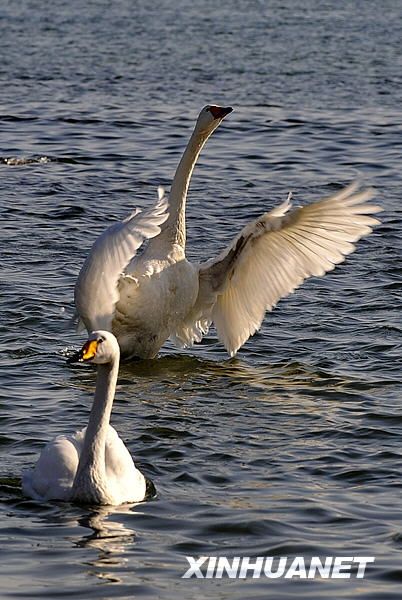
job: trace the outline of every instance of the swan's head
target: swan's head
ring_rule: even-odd
[[[111,362],[119,357],[120,352],[117,340],[111,332],[100,330],[91,333],[82,348],[70,358],[68,359],[67,363],[80,362],[87,362],[97,364],[103,364]]]
[[[196,125],[196,130],[200,132],[208,135],[212,133],[218,126],[226,115],[227,115],[233,111],[232,107],[223,107],[212,105],[206,105],[201,111],[198,117]]]

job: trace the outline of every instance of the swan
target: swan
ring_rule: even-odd
[[[118,343],[114,335],[109,332],[100,330],[92,332],[81,350],[69,359],[68,362],[87,362],[97,364],[98,368],[95,394],[87,427],[71,435],[59,435],[44,447],[34,468],[23,472],[22,483],[23,493],[32,498],[43,501],[52,500],[68,501],[83,504],[106,505],[117,505],[142,501],[146,497],[155,493],[154,485],[136,468],[129,452],[115,430],[109,423],[115,392],[118,373],[120,352]]]
[[[271,311],[280,299],[290,294],[310,276],[322,276],[344,260],[355,248],[354,244],[363,236],[368,235],[379,221],[371,216],[383,209],[368,203],[375,193],[371,188],[362,189],[357,180],[328,197],[292,210],[290,194],[285,202],[246,225],[222,253],[207,262],[195,264],[186,259],[185,205],[190,179],[201,149],[226,115],[232,111],[231,107],[206,106],[202,109],[173,179],[168,205],[162,189],[155,206],[143,212],[137,211],[120,223],[113,224],[95,241],[79,274],[75,288],[75,304],[80,320],[88,330],[102,328],[113,332],[118,340],[122,354],[126,357],[153,358],[168,337],[179,347],[189,347],[201,340],[213,322],[219,338],[230,356],[234,356],[247,339],[259,329],[266,311]],[[148,243],[140,256],[135,253],[146,239]]]

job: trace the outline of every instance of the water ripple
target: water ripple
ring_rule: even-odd
[[[372,3],[339,3],[331,8],[308,0],[298,7],[291,1],[211,3],[126,2],[70,4],[56,0],[49,11],[26,1],[4,3],[0,25],[3,53],[0,80],[2,144],[0,163],[0,212],[2,217],[0,295],[0,372],[4,386],[0,390],[0,485],[2,598],[221,598],[318,598],[400,599],[402,537],[400,472],[402,423],[400,411],[401,206],[400,33],[398,8],[390,3],[381,11]],[[167,343],[156,360],[121,365],[112,421],[143,471],[156,482],[158,498],[138,505],[105,509],[29,501],[21,496],[21,470],[32,464],[44,443],[57,434],[75,431],[86,423],[95,381],[95,369],[67,367],[65,357],[83,342],[71,327],[73,289],[77,273],[94,238],[110,223],[153,201],[158,184],[168,187],[197,113],[206,102],[233,103],[236,111],[224,122],[203,151],[191,185],[188,212],[188,258],[198,261],[215,256],[249,220],[279,203],[292,191],[296,206],[332,193],[357,176],[376,188],[376,201],[384,207],[379,228],[344,263],[324,278],[312,278],[276,308],[235,359],[228,359],[214,331],[192,350],[179,351]],[[186,555],[237,556],[377,556],[366,578],[315,582],[251,580],[183,581]]]

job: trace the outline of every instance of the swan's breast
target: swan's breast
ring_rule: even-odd
[[[123,354],[144,357],[151,357],[155,355],[161,346],[176,328],[177,324],[182,321],[195,302],[198,292],[198,270],[185,259],[177,262],[153,260],[144,261],[127,275],[122,276],[119,281],[119,292],[120,298],[115,309],[115,316],[113,322],[113,332],[117,337]]]

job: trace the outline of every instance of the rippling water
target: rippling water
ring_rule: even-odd
[[[400,336],[401,247],[400,226],[402,129],[400,93],[402,63],[400,5],[392,0],[355,2],[231,0],[227,2],[102,1],[42,3],[4,0],[0,9],[1,62],[0,109],[1,310],[0,563],[2,598],[220,598],[324,598],[399,599],[402,579]],[[58,433],[71,432],[86,423],[95,376],[92,369],[65,366],[65,350],[82,342],[70,324],[74,280],[94,237],[115,219],[125,216],[134,207],[153,203],[157,184],[168,185],[200,108],[208,102],[231,104],[235,108],[204,149],[191,186],[188,211],[189,257],[196,260],[214,256],[250,218],[279,203],[292,189],[296,203],[318,199],[359,174],[379,191],[377,201],[383,205],[382,225],[333,274],[308,282],[267,317],[260,332],[230,361],[212,331],[200,346],[182,353],[167,345],[157,360],[122,365],[112,421],[145,473],[157,483],[158,499],[137,506],[94,510],[56,503],[41,504],[23,498],[20,489],[20,470],[33,463],[43,444]],[[188,554],[239,556],[377,556],[364,580],[301,581],[277,580],[182,580]]]

